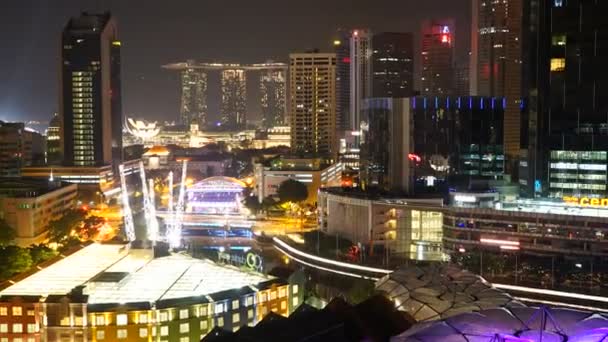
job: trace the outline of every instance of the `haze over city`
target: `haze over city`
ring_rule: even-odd
[[[83,10],[110,10],[119,20],[119,28],[122,42],[124,109],[125,114],[157,120],[177,119],[179,107],[178,76],[159,68],[163,64],[194,58],[201,61],[255,63],[270,59],[286,62],[290,52],[314,48],[329,49],[336,28],[370,27],[377,31],[418,32],[422,20],[428,16],[456,18],[457,31],[469,33],[470,3],[465,0],[441,0],[415,1],[383,0],[377,1],[349,0],[299,2],[231,0],[227,2],[221,1],[179,0],[174,1],[152,0],[105,0],[7,0],[1,5],[3,19],[0,23],[0,40],[3,44],[0,60],[0,120],[34,120],[47,121],[57,109],[57,67],[60,43],[57,33],[63,29],[67,19]],[[468,51],[470,34],[461,34],[457,43],[458,53],[462,55]],[[31,95],[36,93],[36,101],[32,101]]]

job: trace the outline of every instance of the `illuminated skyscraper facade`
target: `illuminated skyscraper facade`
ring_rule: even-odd
[[[286,71],[281,69],[269,69],[261,71],[260,80],[260,99],[262,118],[262,127],[267,128],[283,125],[285,120],[286,106]]]
[[[336,117],[336,55],[332,53],[299,53],[290,55],[290,99],[291,147],[294,153],[301,154],[312,153],[327,156],[335,156],[337,152]]]
[[[358,130],[361,122],[361,113],[363,104],[363,100],[372,96],[372,35],[370,30],[353,30],[350,39],[350,121],[349,119],[350,130],[354,131]]]
[[[384,32],[382,33],[374,34],[372,43],[373,47],[373,98],[379,98],[388,97],[397,98],[410,97],[413,93],[414,56],[413,35],[409,33]]]
[[[421,69],[421,93],[424,95],[431,95],[435,96],[448,95],[453,92],[454,62],[455,29],[454,20],[449,19],[447,20],[433,20],[425,21],[422,26]]]
[[[472,78],[475,83],[473,87],[477,95],[493,97],[506,97],[507,104],[504,127],[504,146],[507,157],[507,172],[515,175],[515,163],[519,156],[520,144],[521,122],[520,108],[522,95],[522,62],[522,0],[474,0],[472,4],[474,18],[473,22],[472,67],[474,68]]]
[[[334,51],[336,55],[336,71],[337,75],[336,86],[336,104],[337,126],[338,130],[342,131],[346,131],[350,130],[350,121],[351,117],[350,112],[350,100],[351,96],[350,79],[351,58],[350,53],[350,41],[351,31],[349,30],[342,29],[338,30],[333,42]]]
[[[195,62],[191,60],[187,62],[188,66],[181,71],[181,100],[180,117],[182,125],[188,126],[194,122],[198,123],[199,127],[204,127],[207,122],[207,74],[205,70],[194,68]]]
[[[48,165],[59,165],[62,163],[61,138],[62,140],[61,127],[61,118],[58,114],[54,114],[53,118],[50,120],[48,128],[46,132],[46,161]]]
[[[608,45],[608,28],[605,23],[604,13],[608,12],[608,1],[562,0],[524,1],[524,23],[523,60],[524,74],[527,78],[523,84],[525,92],[524,105],[525,110],[524,143],[525,150],[520,161],[520,183],[524,193],[530,196],[550,196],[604,197],[608,196],[608,103],[608,51],[604,47]]]
[[[228,128],[236,128],[244,126],[246,123],[246,112],[247,108],[246,97],[246,77],[244,69],[226,69],[221,72],[221,93],[222,99],[220,111],[221,111],[221,124]]]
[[[83,12],[80,16],[71,18],[63,32],[60,80],[60,110],[62,121],[64,163],[71,166],[96,166],[122,162],[122,125],[123,121],[121,103],[120,62],[120,43],[115,19],[108,13],[96,14]]]

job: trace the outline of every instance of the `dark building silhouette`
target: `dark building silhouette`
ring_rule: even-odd
[[[410,99],[413,113],[414,154],[421,159],[416,168],[416,176],[436,174],[451,175],[464,175],[476,178],[501,178],[504,172],[503,129],[503,121],[506,104],[504,98],[474,97],[418,97]]]
[[[421,50],[421,95],[449,95],[453,94],[454,60],[455,32],[455,27],[454,20],[450,19],[444,20],[430,20],[424,21],[422,25]]]
[[[372,40],[373,53],[372,57],[373,83],[372,91],[373,97],[391,97],[400,98],[412,96],[413,92],[414,56],[413,35],[408,33],[384,32],[382,33],[374,34]]]
[[[336,125],[339,131],[346,131],[350,129],[350,66],[351,62],[350,53],[350,30],[339,29],[333,42],[334,50],[336,57]]]
[[[122,158],[122,121],[120,66],[120,44],[116,23],[110,13],[97,14],[84,12],[80,16],[71,18],[65,28],[62,37],[60,83],[60,113],[62,121],[64,164],[72,166],[97,166],[120,162]]]
[[[608,26],[603,15],[608,9],[608,1],[561,0],[539,0],[525,3],[523,20],[525,29],[523,55],[525,103],[522,158],[520,164],[520,184],[524,194],[531,196],[543,196],[560,197],[568,195],[599,197],[607,197],[608,133],[608,63]]]

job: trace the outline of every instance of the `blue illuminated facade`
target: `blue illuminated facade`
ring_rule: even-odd
[[[414,153],[422,159],[417,166],[416,176],[420,176],[441,174],[446,175],[463,175],[493,179],[502,178],[504,171],[503,132],[503,119],[507,101],[501,97],[468,97],[416,97],[410,99],[413,112],[414,130]]]

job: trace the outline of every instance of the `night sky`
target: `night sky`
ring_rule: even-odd
[[[268,60],[287,61],[289,53],[317,47],[329,51],[333,33],[337,28],[369,27],[375,31],[419,32],[420,21],[427,18],[455,17],[456,21],[456,43],[458,54],[463,57],[468,50],[470,35],[470,0],[240,0],[0,0],[0,120],[18,121],[37,120],[48,121],[53,112],[57,112],[57,71],[59,63],[60,34],[69,17],[77,15],[81,10],[110,10],[117,17],[122,45],[122,59],[123,109],[125,114],[152,119],[177,118],[178,108],[178,76],[159,68],[163,64],[193,58],[203,61],[219,61],[249,63]]]

